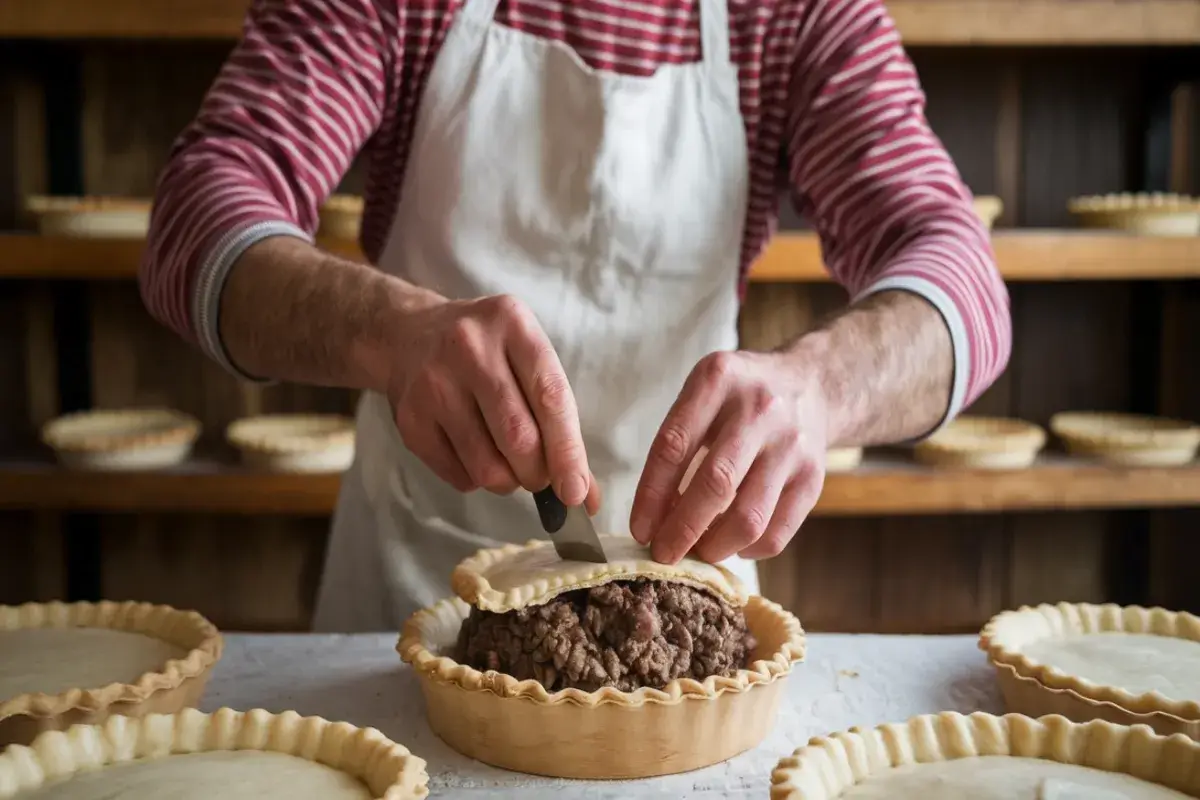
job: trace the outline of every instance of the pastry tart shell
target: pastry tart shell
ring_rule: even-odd
[[[759,642],[752,664],[731,677],[711,677],[702,682],[679,678],[662,689],[643,688],[627,693],[608,686],[592,693],[570,688],[550,694],[537,680],[521,681],[499,672],[482,672],[440,654],[453,646],[471,607],[457,597],[416,613],[406,624],[396,650],[416,670],[426,701],[430,726],[448,745],[464,755],[498,767],[531,774],[584,779],[633,779],[691,771],[723,761],[760,744],[774,724],[786,679],[796,662],[804,660],[805,636],[797,619],[776,604],[754,595],[744,609],[747,624]]]
[[[151,202],[142,199],[111,197],[80,197],[34,196],[27,199],[26,210],[36,218],[39,233],[45,236],[104,238],[141,238],[148,233],[151,210]]]
[[[1185,738],[1160,736],[1145,726],[1121,726],[1098,720],[1080,724],[1057,715],[1034,718],[1019,714],[997,716],[980,712],[968,715],[948,712],[919,716],[902,723],[885,725],[870,729],[859,728],[809,740],[808,744],[781,760],[772,775],[771,800],[835,800],[853,786],[894,767],[982,756],[1007,756],[1040,759],[1128,775],[1193,796],[1200,796],[1200,744]]]
[[[983,223],[986,229],[991,230],[995,222],[1002,213],[1004,206],[1001,198],[997,196],[992,196],[984,195],[973,198],[973,208],[976,214]]]
[[[318,232],[320,236],[340,240],[356,240],[359,236],[364,203],[361,197],[350,195],[334,195],[329,198],[319,211],[319,221]]]
[[[1073,634],[1113,632],[1151,634],[1200,641],[1200,618],[1187,613],[1135,606],[1101,605],[1064,603],[1010,610],[993,617],[981,631],[979,645],[988,655],[1009,711],[1030,715],[1057,714],[1079,722],[1097,719],[1124,725],[1146,725],[1162,735],[1182,734],[1200,742],[1200,702],[1168,698],[1156,692],[1134,694],[1118,686],[1101,685],[1036,661],[1022,653],[1020,647],[1031,642]]]
[[[914,458],[921,463],[938,467],[982,469],[1021,469],[1033,464],[1046,442],[1046,433],[1041,427],[1021,420],[997,417],[965,416],[954,420],[928,438],[914,445]]]
[[[1082,457],[1095,459],[1122,466],[1179,466],[1191,462],[1200,448],[1200,426],[1189,422],[1158,417],[1116,413],[1088,412],[1063,412],[1053,416],[1050,421],[1051,431],[1062,440],[1068,452]]]
[[[1068,203],[1068,210],[1079,218],[1086,227],[1115,229],[1146,236],[1190,236],[1200,234],[1200,199],[1183,195],[1162,193],[1139,193],[1135,194],[1108,194],[1073,198]]]
[[[291,710],[276,715],[261,709],[242,712],[224,708],[209,715],[191,708],[172,714],[154,714],[139,718],[113,716],[101,725],[77,725],[67,730],[43,733],[28,746],[13,746],[0,753],[0,798],[9,798],[81,772],[140,759],[156,759],[176,755],[216,751],[253,750],[290,755],[338,769],[362,780],[374,797],[384,800],[414,800],[428,796],[426,762],[374,729],[300,715]]]
[[[108,470],[135,470],[159,468],[175,465],[187,459],[201,431],[200,422],[189,415],[169,409],[127,409],[123,410],[96,410],[66,414],[48,422],[42,429],[42,441],[54,450],[59,461],[65,466],[74,468]]]
[[[241,452],[243,463],[254,468],[282,472],[336,472],[345,470],[353,461],[355,450],[355,420],[340,415],[300,414],[277,414],[245,418],[231,423],[226,432],[227,441]]]
[[[831,448],[826,452],[826,473],[848,472],[856,469],[861,463],[863,459],[863,448],[859,447]]]
[[[151,713],[171,713],[199,704],[214,666],[223,654],[223,639],[215,626],[198,613],[145,603],[107,601],[98,603],[32,603],[19,606],[0,606],[0,631],[50,627],[63,628],[99,628],[144,634],[188,649],[184,658],[167,661],[159,671],[146,672],[135,683],[117,683],[96,687],[82,687],[58,694],[31,693],[0,699],[0,745],[28,742],[43,731],[61,731],[77,724],[102,722],[111,715],[138,717]]]

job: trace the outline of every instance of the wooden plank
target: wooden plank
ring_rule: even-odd
[[[996,231],[992,240],[1004,278],[1014,282],[1137,280],[1174,280],[1200,277],[1200,237],[1141,237],[1103,231],[1046,230]],[[24,234],[0,235],[0,278],[82,279],[87,280],[127,280],[135,278],[143,247],[142,240],[58,238]],[[821,258],[819,241],[813,233],[778,234],[752,269],[751,280],[761,283],[829,282]],[[363,256],[354,242],[322,239],[319,246],[345,257],[361,260]]]
[[[240,36],[243,19],[249,4],[248,0],[4,0],[0,5],[0,37],[48,39],[233,39]]]

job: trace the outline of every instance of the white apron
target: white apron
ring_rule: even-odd
[[[577,399],[587,457],[604,493],[597,530],[627,534],[634,492],[652,440],[693,366],[707,353],[737,348],[737,275],[747,198],[748,159],[735,66],[730,62],[727,0],[700,0],[703,56],[699,63],[661,67],[649,78],[595,72],[566,44],[543,40],[493,22],[498,0],[466,0],[443,44],[422,99],[399,207],[377,267],[453,299],[512,294],[531,307],[556,349]],[[344,476],[314,621],[317,631],[396,631],[410,613],[450,595],[449,576],[457,563],[481,547],[545,537],[528,491],[502,497],[481,490],[464,495],[442,481],[403,446],[385,397],[366,392],[359,405],[356,461]],[[758,585],[754,563],[732,559],[727,563],[756,593]]]

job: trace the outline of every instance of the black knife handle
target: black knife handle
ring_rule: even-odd
[[[535,502],[543,529],[548,533],[552,534],[558,532],[564,526],[567,516],[567,508],[556,495],[550,486],[542,490],[534,493]]]

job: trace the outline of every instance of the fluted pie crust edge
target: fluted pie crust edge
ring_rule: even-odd
[[[1078,455],[1097,458],[1116,463],[1135,465],[1177,465],[1192,461],[1200,444],[1200,425],[1187,421],[1154,416],[1104,412],[1069,411],[1056,414],[1050,420],[1051,431],[1063,441],[1069,451]]]
[[[1058,715],[1035,718],[1019,714],[993,715],[981,712],[965,715],[953,712],[917,716],[905,722],[869,728],[858,728],[813,739],[779,762],[772,775],[771,800],[834,800],[855,784],[899,765],[941,762],[980,756],[1007,756],[1041,759],[1124,774],[1200,797],[1200,744],[1181,736],[1161,737],[1145,726],[1128,727],[1097,720],[1080,724]]]
[[[169,408],[147,408],[143,409],[102,409],[69,413],[56,418],[43,425],[42,441],[56,451],[75,453],[105,453],[193,443],[201,431],[200,421],[190,415]]]
[[[42,628],[96,628],[138,633],[188,649],[184,658],[168,660],[160,669],[146,672],[132,683],[115,682],[101,687],[79,687],[58,694],[27,693],[0,699],[0,745],[28,742],[45,730],[62,730],[79,723],[98,723],[112,714],[139,716],[149,713],[170,713],[199,703],[213,668],[223,653],[223,640],[217,628],[199,613],[146,603],[105,601],[97,603],[30,603],[18,606],[0,606],[0,631]]]
[[[428,796],[426,762],[373,728],[360,728],[344,722],[331,722],[319,717],[303,717],[291,710],[276,715],[261,709],[242,712],[224,708],[209,715],[190,708],[174,714],[154,714],[139,718],[112,716],[101,725],[77,725],[67,730],[43,733],[28,746],[14,745],[0,753],[0,798],[8,798],[80,772],[141,759],[214,751],[252,750],[289,755],[340,770],[363,781],[374,796],[383,800],[415,800]]]
[[[1200,702],[1168,698],[1157,692],[1134,694],[1118,686],[1101,685],[1036,661],[1020,651],[1023,644],[1074,634],[1113,632],[1155,634],[1200,642],[1200,616],[1154,607],[1058,603],[1005,611],[992,618],[981,631],[979,645],[995,669],[1008,709],[1031,715],[1058,713],[1076,720],[1102,719],[1124,725],[1144,724],[1165,735],[1180,733],[1200,741]]]
[[[937,466],[992,468],[1019,468],[1031,465],[1046,443],[1046,431],[1039,426],[1019,419],[981,416],[963,416],[953,421],[926,439],[914,445],[914,455],[920,462]]]

